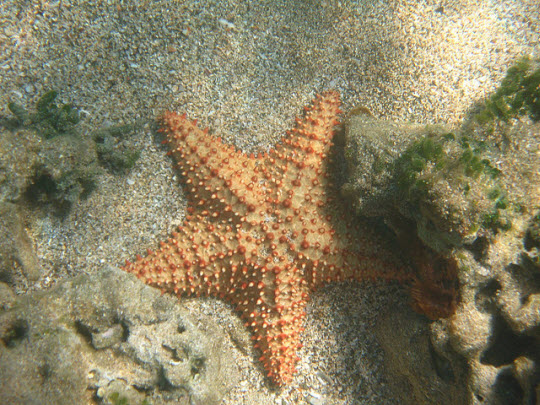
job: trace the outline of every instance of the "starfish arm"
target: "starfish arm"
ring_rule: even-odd
[[[332,145],[332,139],[334,135],[334,128],[338,123],[337,115],[341,112],[339,108],[340,104],[339,94],[334,91],[330,91],[317,96],[313,102],[311,107],[305,107],[305,115],[301,118],[296,118],[296,126],[290,131],[287,134],[271,153],[271,157],[276,157],[282,161],[290,161],[294,163],[302,162],[304,166],[310,166],[314,168],[318,168],[326,157]]]
[[[166,112],[162,117],[162,126],[161,131],[166,133],[166,143],[170,144],[170,152],[178,163],[178,168],[187,187],[191,209],[199,209],[209,216],[226,218],[232,215],[242,219],[248,216],[259,206],[264,203],[266,191],[260,184],[265,170],[253,156],[248,156],[231,146],[224,145],[220,138],[216,138],[208,134],[208,129],[202,130],[196,125],[197,121],[189,121],[185,115],[181,115],[171,112]]]
[[[256,348],[260,349],[262,355],[260,359],[267,371],[267,375],[278,385],[288,384],[296,370],[295,365],[299,359],[295,352],[301,347],[300,340],[300,334],[303,330],[302,324],[305,316],[305,308],[308,296],[307,283],[304,281],[302,271],[290,263],[281,266],[265,267],[252,270],[252,275],[249,270],[243,275],[246,279],[237,286],[241,292],[235,301],[237,310],[241,313],[246,325],[252,329]]]
[[[146,257],[137,256],[137,260],[133,263],[127,262],[124,269],[134,274],[146,283],[158,287],[164,292],[173,292],[179,295],[185,293],[198,296],[203,295],[212,295],[225,296],[230,289],[231,266],[225,266],[224,258],[231,262],[245,262],[245,250],[238,248],[238,243],[230,237],[233,233],[231,227],[219,226],[207,221],[205,217],[196,216],[194,221],[187,221],[173,233],[167,241],[160,243],[160,247],[155,251],[149,250]]]

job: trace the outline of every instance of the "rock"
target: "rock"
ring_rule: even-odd
[[[467,375],[463,358],[443,350],[436,350],[431,341],[429,323],[427,319],[414,313],[407,308],[400,307],[396,305],[379,316],[376,329],[378,340],[385,353],[385,363],[392,378],[391,382],[395,387],[396,392],[402,392],[403,404],[416,404],[420,403],[429,404],[452,405],[458,403],[466,403],[467,393],[465,384]]]
[[[30,179],[33,172],[32,168],[36,162],[38,157],[37,152],[40,147],[41,140],[39,135],[31,129],[21,128],[17,130],[7,130],[0,127],[0,201],[16,201],[21,199],[22,195],[30,183]]]
[[[86,197],[97,187],[99,176],[103,171],[99,165],[95,142],[82,136],[67,134],[43,140],[36,163],[33,165],[32,184],[26,191],[26,195],[31,202],[38,205],[51,204],[55,212],[60,215],[67,215],[72,205],[82,198]]]
[[[15,294],[8,284],[1,282],[0,283],[0,311],[5,310],[11,308],[16,299],[16,295]]]
[[[348,174],[347,181],[342,188],[342,193],[346,196],[351,197],[360,215],[369,217],[384,216],[388,217],[395,209],[395,201],[400,197],[397,188],[393,187],[395,181],[392,169],[402,154],[411,144],[425,136],[429,133],[440,134],[447,132],[444,128],[411,123],[401,123],[375,118],[363,109],[357,109],[348,118],[345,125],[345,156],[347,164]]]
[[[0,322],[0,355],[2,359],[0,366],[0,389],[2,393],[2,399],[5,403],[24,404],[63,403],[80,404],[84,403],[86,394],[85,373],[86,364],[81,353],[84,349],[84,344],[78,336],[65,329],[62,325],[52,325],[46,326],[50,319],[47,315],[41,319],[42,325],[34,330],[35,324],[22,313],[15,310],[2,316]]]
[[[39,207],[46,205],[59,215],[66,215],[73,204],[80,199],[88,196],[98,184],[99,176],[103,171],[99,164],[96,142],[74,130],[73,123],[66,117],[77,113],[72,107],[65,105],[61,107],[54,105],[49,92],[44,97],[50,99],[41,105],[42,110],[35,114],[30,114],[20,106],[14,106],[10,102],[10,108],[18,114],[19,119],[6,121],[7,125],[1,129],[0,140],[0,200],[16,203],[28,201]]]
[[[96,395],[104,405],[131,404],[137,404],[144,403],[145,395],[134,388],[121,379],[116,379],[98,389]]]
[[[4,235],[0,240],[0,279],[11,283],[15,277],[17,270],[20,269],[27,281],[31,283],[37,281],[41,274],[41,267],[37,256],[34,250],[32,242],[26,232],[23,219],[21,217],[17,208],[14,204],[6,202],[0,202],[0,234]]]
[[[540,134],[538,82],[540,67],[531,74],[531,65],[521,64],[519,69],[512,70],[511,82],[520,81],[515,75],[525,72],[525,81],[529,87],[505,85],[476,114],[474,110],[459,128],[386,122],[375,118],[363,111],[349,119],[345,132],[345,154],[351,175],[342,192],[352,198],[360,215],[382,217],[410,258],[414,281],[411,290],[413,308],[433,320],[424,334],[417,321],[391,314],[380,335],[393,369],[408,380],[413,403],[530,404],[537,402],[540,382],[540,161]],[[442,366],[453,378],[445,381],[437,370]],[[402,350],[400,358],[393,346],[412,348],[414,355]],[[499,114],[504,99],[509,103],[507,114]],[[519,94],[527,91],[527,101]],[[422,385],[429,380],[433,385]]]
[[[192,319],[175,297],[160,295],[159,291],[146,286],[130,275],[110,266],[90,275],[83,275],[62,283],[50,291],[35,293],[18,298],[10,309],[0,314],[0,385],[4,402],[9,403],[87,403],[94,395],[105,403],[119,403],[124,400],[131,404],[151,403],[156,404],[171,402],[182,404],[217,404],[228,390],[238,382],[238,372],[230,355],[220,349],[224,334],[216,325]]]

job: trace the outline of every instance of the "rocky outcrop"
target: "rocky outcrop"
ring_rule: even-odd
[[[537,402],[540,383],[540,237],[540,122],[535,121],[539,98],[512,95],[506,90],[499,90],[482,108],[473,111],[460,128],[390,122],[374,118],[366,109],[359,109],[350,116],[345,128],[345,150],[350,176],[341,191],[354,202],[359,215],[382,218],[393,231],[409,256],[415,280],[411,288],[412,306],[432,320],[427,336],[417,333],[415,354],[404,358],[401,344],[385,344],[389,364],[409,381],[413,403],[432,403],[434,385],[443,390],[438,403],[453,403],[462,391],[469,404],[531,404]],[[411,342],[407,337],[419,327],[413,322],[410,330],[395,327],[395,322],[381,317],[381,336]],[[507,86],[509,80],[526,82],[540,76],[540,69],[531,74],[526,68],[520,67],[524,80],[511,76],[503,81]],[[501,116],[497,110],[503,101],[509,106]],[[431,375],[433,384],[421,384],[426,375]],[[525,85],[513,86],[521,92]]]
[[[216,325],[195,320],[181,306],[175,297],[163,296],[155,289],[145,286],[134,277],[118,269],[109,267],[90,275],[83,275],[64,282],[49,291],[30,294],[16,299],[9,295],[3,304],[9,309],[0,314],[0,389],[4,403],[23,403],[27,404],[58,403],[83,404],[94,398],[105,404],[127,403],[132,404],[154,403],[217,404],[228,390],[237,383],[238,374],[230,354],[220,349],[224,334]]]

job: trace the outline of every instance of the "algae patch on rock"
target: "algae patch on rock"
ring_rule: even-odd
[[[435,355],[431,360],[435,368],[435,358],[445,358],[456,384],[466,388],[467,403],[524,404],[537,402],[540,383],[540,274],[539,256],[540,180],[540,124],[538,110],[540,103],[540,72],[538,62],[525,58],[510,69],[500,88],[479,107],[475,105],[460,127],[450,127],[394,122],[378,119],[363,112],[350,116],[345,127],[347,164],[350,176],[342,189],[343,194],[352,200],[359,215],[381,218],[394,232],[404,251],[408,253],[415,280],[411,288],[412,307],[432,319],[430,341]],[[410,380],[417,389],[417,400],[430,394],[421,392],[422,383]],[[414,379],[414,373],[406,373],[408,379]]]
[[[104,172],[104,168],[113,173],[125,174],[133,167],[140,155],[140,150],[136,148],[126,135],[138,128],[139,124],[113,126],[84,134],[78,125],[80,118],[78,109],[72,103],[62,104],[57,102],[58,93],[52,90],[43,94],[37,101],[34,110],[27,110],[22,106],[11,102],[8,106],[14,117],[1,122],[3,128],[0,157],[0,192],[11,201],[20,201],[22,197],[39,207],[50,207],[55,214],[64,216],[68,214],[72,205],[88,196],[99,185],[99,178]]]

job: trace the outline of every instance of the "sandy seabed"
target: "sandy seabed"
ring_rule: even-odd
[[[9,116],[8,101],[31,107],[46,90],[57,89],[60,101],[73,104],[82,112],[79,127],[84,137],[99,128],[145,121],[133,135],[133,143],[143,151],[138,164],[127,176],[103,174],[98,190],[75,206],[68,217],[61,219],[37,210],[29,221],[29,230],[45,273],[37,285],[17,284],[18,293],[44,288],[73,275],[91,272],[105,263],[119,265],[165,238],[184,218],[185,200],[170,160],[153,132],[156,116],[168,109],[185,112],[228,142],[247,152],[269,149],[293,125],[294,119],[318,92],[335,88],[342,94],[344,113],[357,106],[367,106],[377,118],[458,125],[470,107],[495,89],[511,63],[522,54],[538,55],[540,39],[540,5],[534,0],[507,2],[466,1],[378,1],[159,1],[140,1],[137,6],[120,1],[3,1],[0,10],[0,115]],[[269,390],[252,355],[237,353],[243,380],[223,401],[227,404],[319,403],[330,404],[399,404],[400,393],[392,390],[385,373],[384,358],[371,328],[380,312],[389,305],[407,305],[407,296],[395,286],[366,285],[359,288],[335,286],[315,294],[309,306],[299,374],[291,386],[281,392]],[[194,311],[213,317],[219,322],[231,322],[232,312],[216,300],[187,300]]]

